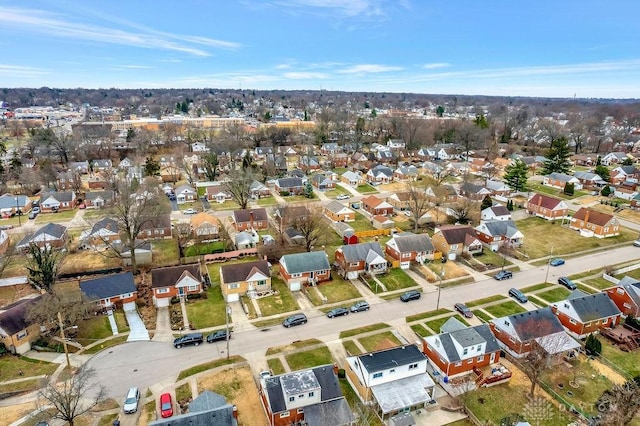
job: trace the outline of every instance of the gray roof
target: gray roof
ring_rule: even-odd
[[[202,282],[202,277],[199,263],[182,265],[161,268],[151,269],[151,288],[159,288],[175,286],[176,284],[184,274],[189,274],[198,281]]]
[[[512,325],[520,341],[525,342],[529,340],[541,337],[558,332],[564,331],[563,326],[549,307],[539,309],[495,319],[491,321],[497,324],[508,322]]]
[[[362,243],[350,245],[344,245],[339,248],[343,252],[345,260],[348,262],[356,262],[366,260],[370,252],[373,251],[380,256],[385,257],[379,243],[375,242],[369,242],[367,243]]]
[[[9,305],[5,306],[0,309],[0,328],[9,335],[12,335],[27,328],[32,323],[27,320],[29,307],[38,302],[43,296],[36,296],[38,297],[21,299]]]
[[[486,342],[485,353],[491,353],[499,350],[499,346],[497,341],[492,333],[488,324],[481,324],[481,325],[466,328],[448,333],[444,333],[439,335],[441,341],[449,362],[456,362],[461,360],[455,346],[454,341],[464,348],[480,344]]]
[[[393,177],[393,170],[390,168],[386,166],[380,165],[376,165],[378,166],[373,167],[370,171],[375,174],[381,173],[389,177]],[[391,157],[393,154],[389,152],[389,153]],[[382,151],[384,152],[388,152],[389,151]]]
[[[352,425],[355,421],[355,417],[345,398],[339,398],[339,399],[327,401],[325,402],[304,407],[304,421],[307,426],[323,426],[328,425],[335,426]]]
[[[301,178],[295,177],[291,177],[289,178],[283,178],[277,179],[277,183],[276,183],[278,187],[283,189],[290,188],[302,187],[303,186],[303,182]]]
[[[86,192],[85,195],[85,200],[94,200],[98,198],[101,198],[105,200],[113,200],[114,198],[114,191],[110,190],[104,190],[102,191],[94,191]]]
[[[426,252],[433,251],[434,249],[432,242],[427,234],[415,234],[408,232],[404,233],[398,234],[393,237],[393,238],[397,245],[400,252],[404,253],[411,252]]]
[[[603,181],[602,177],[594,173],[587,172],[583,171],[576,171],[574,174],[575,177],[581,180],[598,181]]]
[[[337,201],[333,200],[328,204],[324,207],[328,210],[336,214],[347,207]]]
[[[74,198],[74,193],[71,191],[63,191],[57,192],[46,192],[41,194],[40,201],[43,202],[47,200],[47,199],[51,197],[55,198],[58,202],[71,202]]]
[[[606,293],[595,293],[580,297],[566,300],[574,307],[579,319],[583,322],[587,322],[604,318],[620,315],[620,311]],[[558,304],[563,303],[561,300]]]
[[[467,325],[463,324],[460,320],[455,317],[457,316],[451,316],[440,328],[440,333],[449,333],[467,328]]]
[[[316,251],[314,252],[308,252],[285,255],[281,257],[280,262],[284,266],[286,271],[291,274],[301,273],[315,271],[325,271],[330,269],[330,266],[327,254],[323,251]]]
[[[234,283],[246,280],[255,268],[268,277],[270,277],[269,263],[265,260],[256,261],[234,264],[220,266],[221,273],[224,283]]]
[[[640,281],[634,278],[628,276],[624,276],[618,284],[618,287],[622,287],[626,291],[629,296],[636,304],[640,306]]]
[[[574,177],[563,173],[553,172],[548,175],[549,178],[560,181],[569,182]]]
[[[249,222],[253,219],[255,221],[268,221],[268,216],[265,208],[253,208],[255,209],[239,210],[233,210],[234,223],[244,223]]]
[[[53,223],[48,223],[40,228],[34,233],[30,235],[25,236],[18,246],[28,245],[28,244],[39,236],[45,234],[53,236],[56,239],[62,239],[67,230],[65,226],[59,224]]]
[[[411,344],[375,352],[373,352],[361,355],[358,358],[360,362],[365,368],[369,374],[379,371],[386,370],[393,367],[406,365],[425,360],[425,355],[419,350],[417,346],[413,344]]]
[[[149,423],[149,426],[238,426],[237,420],[234,416],[234,406],[227,403],[224,397],[209,390],[203,390],[189,405],[189,412],[182,415],[176,415],[169,418],[156,420]]]
[[[355,232],[353,228],[346,223],[342,222],[338,222],[334,224],[334,226],[338,234],[342,237],[349,237],[356,233]]]
[[[27,203],[30,203],[30,199],[24,195],[13,195],[5,194],[0,197],[0,209],[11,209],[17,207],[21,209],[24,208]]]
[[[487,221],[483,221],[476,229],[480,228],[483,224],[487,229],[489,231],[489,235],[496,236],[501,236],[512,237],[518,230],[516,224],[511,220],[501,221],[503,220],[491,220]]]
[[[80,284],[80,289],[92,300],[106,299],[123,294],[131,293],[135,293],[137,290],[132,273],[130,272],[123,273],[110,275],[94,279],[83,281]]]
[[[106,229],[113,232],[118,233],[119,231],[118,222],[114,219],[106,217],[100,220],[94,224],[90,231],[89,235],[93,235],[103,229]]]

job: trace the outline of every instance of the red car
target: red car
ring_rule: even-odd
[[[160,396],[160,401],[161,417],[163,418],[167,418],[172,416],[173,414],[173,407],[171,395],[169,393],[165,393]]]

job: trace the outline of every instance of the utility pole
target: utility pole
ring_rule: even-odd
[[[550,266],[550,264],[554,247],[553,244],[551,247],[550,254],[548,259],[546,272],[545,279],[545,283],[546,283],[548,278]]]
[[[444,274],[443,266],[441,266],[441,270],[439,274],[438,273],[439,282],[437,299],[437,303],[436,310],[440,309],[439,308],[441,291],[442,282],[442,278]]]
[[[232,312],[232,308],[227,303],[225,311],[226,329],[226,353],[227,361],[229,358],[229,342],[230,338],[229,325],[229,316],[230,316]]]
[[[19,220],[19,226],[21,226],[21,210],[19,206],[19,196],[16,196],[16,215],[18,216]]]
[[[61,337],[63,344],[65,354],[66,358],[67,367],[71,372],[71,367],[66,339],[64,331],[64,326],[61,313],[62,312],[58,311],[57,316],[59,324]]]

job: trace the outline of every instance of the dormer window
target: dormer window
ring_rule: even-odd
[[[463,355],[467,355],[468,353],[468,349],[466,348],[464,348],[463,353]]]

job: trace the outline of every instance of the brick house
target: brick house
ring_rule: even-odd
[[[114,191],[110,190],[106,190],[102,191],[96,191],[86,192],[84,198],[84,203],[87,208],[92,208],[97,209],[105,207],[109,207],[114,204],[115,198]]]
[[[35,297],[25,298],[5,306],[0,309],[0,340],[11,353],[16,354],[23,354],[31,350],[31,343],[40,337],[40,324],[30,321],[28,313],[30,308],[40,301],[42,297],[39,295]]]
[[[104,308],[121,307],[124,303],[134,302],[137,298],[137,289],[131,272],[109,275],[98,278],[80,282],[80,289],[91,301],[95,301],[99,305]]]
[[[401,211],[410,210],[411,208],[411,193],[408,191],[404,191],[402,192],[398,192],[394,193],[387,198],[387,202],[388,202],[396,209]]]
[[[568,205],[562,200],[542,194],[535,193],[527,202],[527,212],[548,220],[556,220],[568,217]]]
[[[434,248],[432,242],[427,234],[414,234],[410,232],[405,232],[394,235],[385,245],[385,252],[388,257],[398,262],[401,269],[408,269],[412,260],[421,263],[426,260],[434,260]]]
[[[300,291],[303,285],[307,284],[311,285],[315,285],[331,279],[331,269],[326,251],[316,251],[314,252],[307,252],[285,255],[280,258],[279,265],[280,274],[288,285],[290,291]]]
[[[575,290],[568,299],[552,303],[550,307],[553,312],[558,318],[569,334],[580,339],[585,338],[586,336],[603,328],[611,328],[617,325],[620,321],[622,314],[615,304],[609,297],[607,293],[585,294],[578,290]]]
[[[570,183],[574,184],[574,189],[581,189],[582,186],[578,178],[562,173],[555,172],[543,177],[543,185],[554,187],[560,189],[565,189],[566,184]]]
[[[16,249],[26,251],[32,243],[41,248],[48,246],[59,248],[64,247],[70,239],[70,237],[65,226],[54,223],[48,223],[37,230],[35,233],[26,235],[16,246]]]
[[[185,184],[181,185],[175,189],[176,201],[179,204],[181,204],[198,200],[197,190],[189,185]]]
[[[343,395],[337,376],[337,369],[332,365],[328,364],[308,369],[290,372],[260,379],[260,397],[270,426],[287,426],[301,424],[343,426],[355,424],[355,417]]]
[[[452,330],[435,335],[422,338],[423,352],[427,358],[430,366],[442,375],[450,378],[471,373],[476,369],[488,366],[499,362],[501,349],[489,326],[486,323],[469,328],[454,318],[451,318],[445,325],[451,322],[459,323]]]
[[[640,281],[630,277],[624,276],[617,285],[604,290],[610,298],[622,313],[623,315],[635,318],[640,317]]]
[[[492,251],[497,251],[502,245],[506,245],[508,247],[518,247],[522,245],[524,240],[524,234],[521,233],[514,222],[510,220],[483,220],[475,229],[477,236],[483,243],[487,244]]]
[[[304,194],[305,184],[302,178],[294,177],[289,177],[287,178],[280,178],[276,180],[275,186],[275,190],[279,193],[287,193],[291,195],[299,195]]]
[[[335,252],[335,262],[341,275],[347,279],[356,279],[361,273],[376,274],[385,273],[387,270],[387,261],[378,242],[370,242],[340,246]]]
[[[485,208],[481,212],[481,220],[500,220],[505,221],[513,219],[511,213],[504,205],[493,205],[495,206]]]
[[[100,220],[93,225],[90,230],[85,231],[80,235],[81,247],[84,248],[96,250],[109,247],[109,245],[119,243],[121,239],[119,232],[118,222],[114,219],[106,217]]]
[[[582,207],[575,213],[571,219],[569,226],[572,229],[580,231],[582,236],[594,236],[598,238],[605,238],[619,235],[620,231],[619,221],[612,215],[587,208]]]
[[[190,222],[191,230],[194,237],[203,240],[210,240],[218,238],[220,227],[218,218],[206,212],[201,212],[192,216]]]
[[[372,195],[361,200],[362,208],[366,211],[373,215],[389,216],[393,214],[394,208],[391,204]]]
[[[472,227],[465,225],[447,225],[436,228],[435,232],[431,240],[435,250],[439,251],[452,260],[466,252],[472,254],[478,253],[482,252],[482,242],[478,237],[476,232]]]
[[[352,171],[345,171],[340,177],[341,182],[342,182],[353,187],[356,187],[363,184],[364,183],[364,179],[361,173],[357,173]]]
[[[324,212],[327,217],[334,222],[351,222],[355,221],[356,212],[340,203],[334,200],[327,204],[324,208]]]
[[[385,166],[379,165],[372,168],[366,173],[365,177],[368,183],[375,185],[382,184],[386,184],[392,182],[394,173],[392,169]]]
[[[5,194],[0,196],[0,216],[3,218],[8,218],[17,213],[18,210],[25,214],[29,212],[32,207],[32,203],[31,199],[24,195],[15,195]]]
[[[311,182],[314,187],[322,191],[335,188],[336,182],[329,177],[324,174],[320,173],[321,174],[316,174],[311,177]]]
[[[58,211],[73,210],[76,206],[76,194],[72,191],[62,191],[60,192],[49,192],[43,193],[40,197],[39,205],[42,213],[46,213]]]
[[[246,294],[250,297],[255,297],[255,294],[261,292],[267,292],[271,290],[271,273],[269,267],[269,263],[265,260],[256,261],[220,266],[220,287],[224,298],[226,302],[230,302],[239,301],[241,296]]]
[[[541,345],[550,355],[560,355],[575,351],[580,348],[580,344],[566,334],[561,323],[549,307],[538,309],[490,320],[489,325],[501,348],[507,353],[516,358],[522,358],[531,352],[535,345]]]
[[[258,230],[263,230],[269,228],[268,216],[265,208],[254,208],[256,209],[238,210],[234,210],[233,215],[233,222],[234,226],[237,231],[243,231],[251,229]]]
[[[203,280],[200,268],[200,264],[191,264],[170,267],[151,269],[151,286],[153,293],[153,303],[157,308],[169,306],[170,302],[173,297],[186,297],[191,294],[200,294],[203,290]]]
[[[145,223],[141,226],[141,230],[137,238],[143,240],[159,239],[172,238],[171,221],[170,214],[160,214],[152,220]]]
[[[491,191],[483,186],[468,182],[467,182],[460,186],[460,195],[474,201],[480,201],[484,199],[487,195],[491,196]]]

